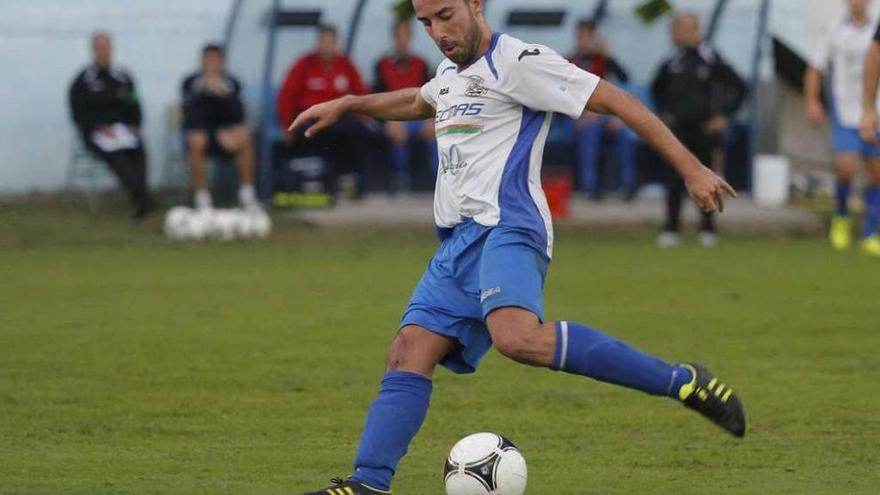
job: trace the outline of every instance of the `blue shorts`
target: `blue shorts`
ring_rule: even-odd
[[[543,322],[543,287],[550,261],[546,254],[533,245],[532,237],[525,232],[507,227],[486,227],[468,219],[454,228],[449,236],[445,238],[429,263],[410,300],[400,326],[417,325],[435,333],[457,340],[456,348],[440,363],[455,373],[473,373],[493,343],[485,323],[486,316],[494,310],[503,307],[518,307],[531,311]]]
[[[865,157],[875,158],[880,157],[880,146],[873,145],[862,140],[860,136],[858,128],[846,127],[834,121],[832,128],[832,143],[833,151],[837,154],[856,154]],[[880,132],[877,137],[880,138]]]

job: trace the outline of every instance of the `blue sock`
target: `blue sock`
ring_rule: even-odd
[[[409,168],[410,154],[408,144],[396,145],[392,145],[391,154],[391,159],[393,171],[398,174],[404,174]]]
[[[416,373],[391,371],[384,375],[379,395],[373,403],[367,418],[356,459],[353,480],[381,490],[389,490],[391,482],[399,462],[406,453],[409,444],[420,428],[426,416],[432,390],[432,381]]]
[[[660,359],[643,353],[594,329],[574,322],[558,321],[556,325],[557,340],[552,369],[589,377],[597,380],[638,390],[654,395],[676,397],[680,388],[691,381],[692,373],[688,368],[667,363]]]
[[[849,213],[848,202],[851,187],[850,183],[844,183],[838,182],[836,186],[836,212],[839,217],[846,217]]]
[[[880,227],[880,187],[876,186],[867,186],[864,192],[865,212],[863,235],[867,238],[872,235],[877,234]]]

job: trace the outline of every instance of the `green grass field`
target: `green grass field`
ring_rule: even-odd
[[[109,216],[94,218],[53,208],[4,207],[0,217],[0,494],[295,494],[323,485],[331,475],[348,474],[364,414],[377,389],[386,351],[407,298],[435,244],[428,226],[422,232],[320,232],[284,221],[272,242],[220,245],[176,245],[161,238],[157,222],[136,227]],[[437,373],[432,407],[425,425],[400,468],[394,493],[406,495],[441,495],[443,457],[458,438],[475,431],[493,430],[513,438],[530,462],[529,494],[880,494],[880,262],[851,253],[833,254],[821,239],[727,239],[714,251],[689,246],[667,252],[653,249],[649,232],[610,235],[561,231],[545,301],[547,315],[586,322],[670,360],[700,359],[735,386],[751,413],[750,436],[738,442],[675,403],[579,378],[517,365],[492,352],[476,375],[458,377],[444,370]]]

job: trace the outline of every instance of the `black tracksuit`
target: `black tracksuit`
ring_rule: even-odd
[[[732,116],[743,102],[748,92],[747,85],[721,57],[706,43],[694,48],[680,48],[673,57],[662,64],[656,75],[652,85],[652,95],[660,116],[689,150],[705,165],[712,166],[714,151],[722,145],[721,136],[704,131],[705,124],[716,115]],[[664,230],[678,232],[682,197],[686,190],[684,182],[671,168],[667,173],[667,217]],[[714,215],[703,213],[702,230],[714,231]]]
[[[82,71],[76,78],[70,88],[69,101],[73,118],[88,149],[106,163],[129,193],[138,212],[144,212],[153,205],[147,188],[146,171],[146,159],[142,141],[137,148],[108,152],[100,149],[92,140],[92,134],[98,128],[119,123],[131,126],[140,126],[142,118],[137,92],[133,81],[126,71],[115,67],[105,68],[92,65]]]

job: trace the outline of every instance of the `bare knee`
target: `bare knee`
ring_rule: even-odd
[[[848,182],[852,180],[858,169],[858,162],[859,158],[857,155],[849,154],[838,154],[835,158],[835,172],[836,180],[840,182]]]
[[[392,342],[389,352],[386,369],[388,371],[406,371],[423,375],[430,378],[436,366],[453,348],[452,341],[448,338],[432,333],[421,327],[410,325],[401,329]]]
[[[191,154],[202,155],[204,154],[207,148],[208,141],[208,137],[206,133],[201,131],[191,131],[186,136],[187,149]]]
[[[877,158],[873,158],[868,161],[866,169],[866,174],[865,179],[867,184],[872,186],[876,186],[880,185],[880,159]]]
[[[552,364],[553,354],[555,350],[555,332],[551,324],[542,324],[533,313],[519,308],[502,308],[492,312],[487,318],[487,322],[494,346],[503,355],[517,362],[531,365],[548,367]]]

